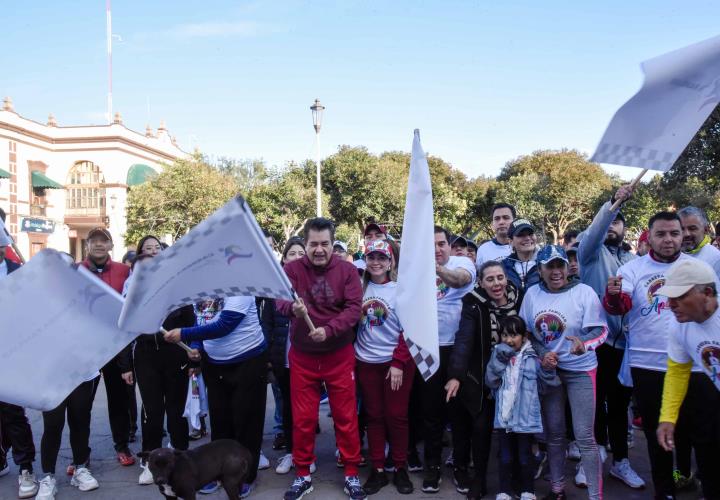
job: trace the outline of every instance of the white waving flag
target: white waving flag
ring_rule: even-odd
[[[294,300],[291,284],[272,251],[247,204],[241,196],[237,196],[196,226],[173,245],[153,258],[141,261],[136,265],[121,316],[119,326],[124,330],[141,333],[158,331],[165,318],[174,310],[182,306],[204,301],[233,296],[256,296]]]
[[[90,379],[109,361],[136,337],[120,330],[117,325],[123,301],[120,295],[83,267],[74,266],[55,250],[45,249],[36,255],[24,266],[0,280],[0,316],[3,326],[0,332],[2,359],[0,363],[0,401],[45,411],[55,408],[81,383]]]
[[[0,218],[0,246],[9,246],[13,244],[13,240],[6,228],[2,220]]]
[[[638,167],[655,170],[666,171],[670,169],[707,118],[720,101],[720,37],[716,37],[655,58],[641,64],[646,79],[641,90],[616,112],[591,160],[596,162]]]
[[[428,163],[420,142],[419,130],[416,129],[414,133],[402,234],[396,305],[396,311],[404,330],[404,335],[411,354],[423,378],[427,381],[439,368],[439,347],[434,246],[434,218],[431,182]]]

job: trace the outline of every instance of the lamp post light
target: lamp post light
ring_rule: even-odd
[[[322,117],[325,107],[321,104],[319,99],[315,99],[314,103],[310,108],[312,112],[313,121],[316,137],[316,213],[317,217],[322,217],[321,194],[321,177],[320,154],[320,133],[322,122]]]

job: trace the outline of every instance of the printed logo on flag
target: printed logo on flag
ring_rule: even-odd
[[[565,330],[566,326],[564,322],[559,315],[552,312],[545,312],[537,315],[535,322],[535,330],[541,334],[545,344],[549,344],[560,338]]]
[[[242,248],[238,245],[230,245],[222,249],[221,247],[220,251],[224,251],[225,256],[227,260],[227,264],[231,265],[233,261],[239,258],[252,258],[253,254],[252,252],[242,252]]]

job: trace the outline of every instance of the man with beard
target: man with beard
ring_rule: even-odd
[[[614,316],[626,315],[628,326],[628,361],[631,371],[635,395],[647,443],[656,498],[665,499],[675,498],[675,485],[673,477],[673,454],[662,449],[654,435],[659,421],[664,379],[668,361],[668,337],[673,331],[673,317],[667,297],[656,294],[666,280],[666,275],[674,263],[693,259],[680,251],[683,238],[680,218],[676,213],[659,212],[649,220],[649,241],[651,249],[647,255],[633,260],[620,267],[616,277],[610,277],[603,303],[607,312]],[[687,412],[681,410],[681,419],[688,418],[682,416]],[[611,475],[618,477],[614,472],[614,466]]]
[[[621,316],[607,316],[608,334],[607,341],[596,350],[598,362],[596,384],[597,398],[595,424],[595,435],[602,458],[606,457],[605,448],[608,444],[612,447],[614,465],[610,473],[633,488],[643,487],[644,483],[630,466],[628,459],[627,428],[627,413],[632,391],[619,383],[618,376],[626,344]],[[618,210],[610,210],[616,199],[625,202],[632,196],[632,188],[628,186],[621,186],[613,198],[602,206],[592,223],[579,237],[580,242],[577,254],[581,281],[594,289],[600,299],[604,296],[608,278],[615,275],[620,267],[635,258],[633,254],[624,250],[622,244],[625,234],[625,219]],[[580,466],[576,483],[584,483],[584,472]]]
[[[706,215],[703,210],[693,206],[689,206],[677,211],[682,223],[683,231],[683,237],[682,248],[683,252],[697,258],[706,263],[720,276],[720,251],[712,245],[712,240],[710,236],[710,231],[711,227]]]

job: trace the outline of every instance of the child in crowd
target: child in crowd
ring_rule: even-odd
[[[499,435],[500,459],[499,469],[500,489],[495,500],[509,500],[514,498],[512,485],[513,457],[517,455],[519,462],[521,493],[521,500],[535,500],[533,479],[535,467],[531,448],[534,434],[543,432],[539,391],[543,385],[560,385],[555,372],[542,369],[540,361],[529,340],[525,322],[518,316],[510,316],[501,320],[501,342],[495,346],[486,372],[486,385],[495,391],[495,429],[502,429]]]

